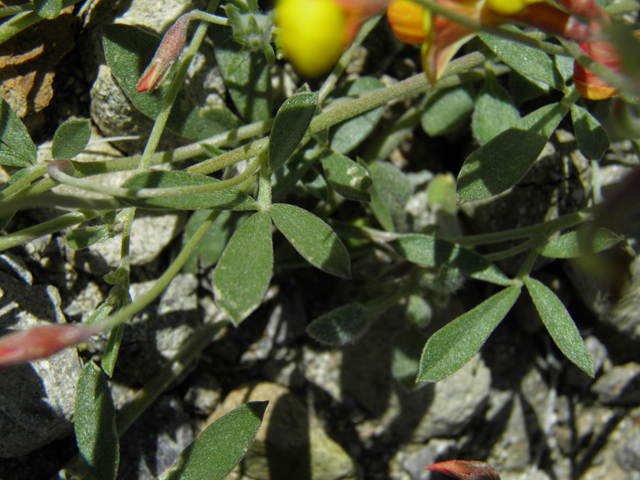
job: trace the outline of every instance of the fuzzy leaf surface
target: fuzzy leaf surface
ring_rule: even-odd
[[[59,126],[55,133],[52,145],[52,155],[53,159],[71,159],[83,151],[86,147],[90,139],[91,133],[91,124],[89,120],[69,120]]]
[[[149,93],[137,92],[137,81],[153,57],[161,39],[155,35],[133,26],[121,24],[112,24],[103,26],[103,46],[107,63],[122,89],[138,110],[154,120],[161,111],[162,105],[169,89],[169,80],[175,75],[175,69],[169,72],[168,76],[157,89]],[[167,123],[167,128],[180,135],[193,140],[202,140],[223,132],[240,126],[240,121],[227,107],[197,109],[183,89],[177,97]]]
[[[479,36],[486,45],[509,66],[520,73],[524,75],[540,81],[560,91],[564,90],[565,86],[564,79],[549,55],[537,49],[509,40],[486,33],[480,32]],[[511,26],[503,26],[504,29],[521,32],[517,27]]]
[[[99,225],[101,226],[96,226],[81,228],[77,228],[71,231],[66,234],[66,242],[68,246],[74,250],[81,250],[87,248],[103,239],[111,230],[111,225]]]
[[[460,316],[432,335],[425,345],[420,362],[420,370],[417,380],[419,382],[435,382],[439,381],[463,367],[479,350],[493,331],[511,309],[521,292],[521,286],[510,286],[499,292],[471,310]]]
[[[387,162],[372,162],[368,167],[370,175],[373,181],[372,198],[371,208],[376,218],[387,231],[404,231],[406,227],[406,223],[405,218],[406,214],[405,207],[413,192],[413,188],[410,181],[399,169]],[[389,216],[392,220],[392,225],[389,224]]]
[[[217,420],[203,431],[201,435],[181,453],[175,464],[156,479],[158,480],[224,480],[237,464],[244,458],[260,427],[268,402],[250,402],[235,409]]]
[[[36,162],[36,148],[25,126],[10,106],[4,99],[0,98],[0,165],[4,165],[16,167],[27,167]]]
[[[268,212],[258,212],[246,220],[231,238],[218,262],[213,278],[213,287],[216,303],[230,318],[237,327],[245,318],[259,306],[271,280],[273,269],[273,248],[271,230],[271,219]]]
[[[127,197],[123,199],[134,205],[149,208],[177,209],[182,210],[211,209],[234,210],[254,210],[256,203],[249,195],[234,187],[230,187],[223,190],[211,192],[168,197],[142,198]],[[183,187],[212,184],[218,183],[218,180],[213,178],[180,171],[153,171],[138,174],[124,182],[122,187],[134,189],[149,188],[160,188]]]
[[[330,133],[330,148],[335,152],[346,155],[368,137],[374,129],[382,116],[385,107],[381,106],[339,124],[331,128]],[[353,96],[373,90],[384,88],[384,84],[377,79],[372,77],[361,77],[351,83],[338,88],[332,93],[332,98],[341,98],[347,96]]]
[[[87,466],[90,473],[98,480],[114,480],[117,474],[119,462],[119,446],[115,420],[115,411],[109,387],[101,369],[91,362],[84,368],[78,381],[75,404],[75,413],[74,428],[79,451]]]
[[[571,231],[546,244],[540,255],[550,258],[573,258],[577,257],[581,254],[580,247],[580,233],[577,231]],[[591,248],[590,253],[596,253],[610,248],[624,239],[607,228],[596,228],[591,238]]]
[[[284,235],[301,256],[314,266],[324,272],[344,278],[350,278],[350,260],[348,252],[345,246],[329,225],[316,216],[301,208],[292,205],[282,204],[273,204],[271,210],[271,216],[275,225]]]
[[[322,158],[322,164],[327,181],[334,189],[338,193],[344,197],[352,200],[369,202],[371,198],[371,190],[372,180],[367,170],[352,160],[345,156],[331,151],[330,154]]]
[[[319,161],[324,151],[323,147],[316,146],[312,148],[307,148],[296,153],[284,166],[273,173],[271,178],[272,190],[272,198],[274,202],[282,200],[294,187],[298,181],[302,179],[316,161]]]
[[[468,84],[462,86],[436,90],[428,98],[426,107],[421,116],[421,123],[425,132],[431,136],[437,136],[445,134],[453,130],[464,122],[473,109],[474,103],[474,94],[472,86]]]
[[[600,160],[610,145],[609,137],[606,131],[600,123],[589,111],[582,107],[574,104],[571,108],[571,115],[578,146],[582,154],[589,160]]]
[[[40,18],[45,19],[51,19],[55,18],[59,15],[62,8],[62,0],[33,0],[34,11]]]
[[[473,134],[480,144],[484,145],[496,136],[516,124],[520,119],[520,115],[518,110],[513,103],[510,94],[498,83],[493,75],[489,74],[481,91],[476,100],[471,125]]]
[[[233,101],[238,111],[247,124],[270,119],[271,118],[272,94],[270,68],[264,54],[242,50],[242,46],[233,39],[233,35],[229,28],[210,28],[209,33],[213,40],[216,59],[226,86]]]
[[[318,103],[318,94],[310,92],[303,91],[293,95],[293,96],[286,100],[277,112],[271,132],[268,149],[268,161],[272,172],[278,170],[293,154],[299,145],[304,136],[315,113]]]
[[[435,238],[431,236],[419,234],[413,234],[399,238],[391,243],[394,249],[401,255],[411,262],[424,267],[445,267],[455,269],[472,278],[504,286],[510,285],[510,279],[491,262],[478,253],[472,251],[447,241]]]
[[[335,347],[343,346],[347,344],[352,343],[362,336],[369,328],[374,318],[369,310],[365,306],[360,303],[351,303],[338,308],[314,320],[307,328],[307,333],[312,337],[321,343]]]
[[[557,346],[568,359],[591,377],[595,377],[594,363],[586,348],[578,330],[566,309],[556,294],[538,280],[529,277],[525,279],[525,284],[529,293],[544,324]]]
[[[525,176],[544,148],[547,142],[568,110],[566,106],[557,103],[545,106],[533,112],[520,120],[511,128],[507,129],[467,157],[459,174],[457,183],[458,201],[462,203],[481,199],[496,195],[505,191],[512,187]]]

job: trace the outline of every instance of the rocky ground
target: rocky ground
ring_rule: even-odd
[[[266,480],[309,479],[436,480],[437,474],[423,470],[428,464],[453,458],[483,460],[498,468],[505,480],[640,480],[640,262],[627,254],[630,274],[627,286],[616,295],[565,261],[539,265],[535,276],[556,291],[572,314],[596,365],[596,379],[591,379],[563,358],[540,323],[532,303],[522,299],[469,365],[437,384],[413,385],[394,367],[404,352],[397,347],[411,335],[405,304],[389,309],[357,343],[338,350],[320,346],[305,333],[306,326],[319,315],[352,299],[363,280],[355,263],[355,281],[338,280],[314,269],[279,269],[262,307],[238,328],[227,327],[184,374],[166,390],[121,439],[121,480],[146,480],[161,474],[206,425],[243,402],[268,399],[271,403],[261,431],[243,463],[229,478]],[[87,4],[0,47],[0,93],[23,118],[44,156],[55,127],[67,118],[93,118],[94,139],[118,135],[146,135],[150,122],[131,108],[100,57],[99,26],[116,20],[163,31],[180,12],[204,6],[199,2],[164,1],[161,9],[138,0],[118,4],[107,0]],[[84,360],[99,358],[107,339],[99,338],[53,357],[0,372],[0,476],[3,480],[44,479],[54,476],[76,453],[72,427],[75,385]],[[101,277],[119,264],[119,236],[77,253],[58,235],[44,237],[0,255],[0,329],[27,328],[43,321],[84,321],[109,292]],[[223,321],[212,300],[210,268],[178,275],[161,298],[135,317],[127,327],[111,386],[116,405],[121,408],[201,324]],[[514,190],[443,220],[449,229],[477,233],[529,225],[581,208],[590,194],[591,167],[578,151],[572,134],[561,126],[536,166]],[[132,298],[147,290],[179,249],[187,213],[139,213],[134,223],[132,245]],[[431,321],[422,333],[427,334],[478,304],[493,291],[486,284],[469,281],[453,294],[429,306]],[[418,131],[391,156],[405,165],[429,151],[444,158],[446,152],[463,153],[471,141],[467,131],[434,142]],[[191,71],[193,95],[208,104],[223,100],[224,86],[207,64],[207,51]],[[600,176],[604,185],[614,185],[638,159],[628,141],[617,143],[606,156]],[[414,172],[415,193],[406,204],[406,221],[417,231],[438,217],[427,208],[424,185],[430,176]],[[139,151],[143,142],[93,143],[86,158],[108,158]],[[51,217],[51,211],[24,211],[9,228],[16,230]],[[631,222],[627,234],[629,248],[637,248],[637,222]],[[500,265],[509,274],[520,266],[518,258]],[[103,179],[118,186],[123,177]],[[451,162],[454,175],[461,160]]]

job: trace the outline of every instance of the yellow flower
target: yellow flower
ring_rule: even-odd
[[[495,13],[501,15],[512,15],[518,13],[531,4],[535,3],[539,3],[545,0],[486,0],[486,6]]]
[[[300,73],[305,76],[311,77],[320,75],[330,70],[340,57],[345,47],[343,32],[347,21],[347,16],[337,3],[332,0],[280,0],[277,5],[277,12],[276,23],[280,30],[280,36],[286,56]]]

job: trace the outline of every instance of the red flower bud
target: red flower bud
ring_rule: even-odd
[[[579,42],[584,41],[592,37],[595,33],[599,33],[601,29],[598,22],[593,21],[588,24],[584,23],[574,16],[566,13],[548,4],[542,3],[536,3],[529,6],[520,12],[507,17],[539,29],[545,32]]]
[[[591,100],[601,100],[609,98],[617,94],[618,91],[576,61],[574,63],[574,80],[577,91],[584,97]],[[622,60],[618,51],[612,44],[605,42],[584,42],[579,45],[584,52],[592,58],[608,68],[616,72],[622,72]]]
[[[156,89],[165,77],[173,64],[178,58],[186,42],[186,36],[188,25],[195,12],[191,12],[181,16],[171,28],[167,31],[160,44],[153,58],[139,79],[137,86],[137,92],[145,92]]]
[[[89,328],[79,325],[48,325],[38,327],[25,331],[19,331],[0,337],[0,368],[44,358],[54,354],[65,348],[76,344],[99,332],[100,328],[94,327]]]
[[[501,480],[499,473],[492,467],[484,462],[456,460],[452,460],[431,465],[426,467],[427,470],[438,472],[462,480]]]

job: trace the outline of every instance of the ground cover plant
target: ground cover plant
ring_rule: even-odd
[[[471,235],[453,235],[437,222],[413,232],[401,218],[413,188],[408,175],[385,160],[418,127],[431,137],[445,136],[468,124],[475,141],[453,183],[451,175],[435,175],[428,185],[429,205],[454,217],[461,206],[505,193],[526,176],[561,123],[571,122],[580,151],[590,163],[597,187],[598,163],[610,145],[607,133],[594,112],[598,101],[615,97],[614,117],[633,130],[632,115],[640,93],[633,20],[625,16],[639,9],[638,2],[544,1],[437,1],[281,0],[271,11],[254,0],[236,0],[183,14],[161,39],[139,28],[121,24],[105,25],[102,36],[105,60],[132,105],[155,121],[142,155],[89,163],[73,160],[87,148],[91,134],[91,121],[72,119],[57,127],[51,148],[52,161],[38,162],[36,146],[17,114],[4,99],[0,112],[0,162],[12,175],[0,191],[0,217],[5,233],[0,239],[0,251],[10,250],[44,235],[63,232],[68,246],[79,251],[118,234],[122,240],[120,266],[103,277],[111,287],[109,296],[83,324],[41,326],[0,337],[0,366],[7,368],[51,355],[107,331],[108,341],[99,366],[90,360],[84,367],[77,388],[74,429],[81,459],[67,466],[68,475],[116,479],[119,460],[118,439],[150,403],[193,362],[224,325],[205,324],[150,383],[144,395],[116,415],[107,379],[114,374],[126,322],[159,297],[179,271],[190,268],[213,269],[212,288],[216,305],[232,325],[239,326],[263,303],[276,269],[310,266],[344,280],[353,276],[352,261],[368,262],[369,275],[358,280],[359,293],[353,301],[322,314],[306,327],[310,337],[334,348],[357,342],[384,311],[398,305],[415,310],[437,297],[448,297],[468,278],[489,284],[487,297],[430,336],[396,372],[404,383],[438,382],[469,363],[526,290],[548,333],[564,356],[590,377],[597,371],[571,316],[554,291],[531,274],[538,259],[579,258],[582,267],[617,284],[624,280],[595,254],[625,242],[620,232],[635,197],[637,178],[632,177],[616,196],[605,203],[596,187],[585,207],[528,227]],[[267,404],[252,401],[219,419],[204,431],[161,478],[225,478],[245,455],[259,428]],[[131,224],[139,209],[192,211],[179,253],[145,294],[131,301]],[[420,47],[421,72],[388,86],[373,75],[351,79],[344,73],[358,49],[386,16],[392,31],[404,42]],[[198,108],[183,89],[189,66],[208,30],[214,31],[216,62],[229,93],[229,105]],[[75,2],[43,1],[0,10],[9,19],[0,26],[0,42],[35,24],[53,18]],[[295,92],[276,106],[271,79],[271,66],[289,60],[305,78],[323,77],[296,85]],[[68,212],[22,229],[15,229],[15,216],[24,210],[58,207]],[[95,174],[135,170],[123,184],[113,187],[94,181]],[[186,139],[186,145],[162,152],[157,149],[166,130]],[[407,108],[398,118],[384,118],[386,104],[406,98]],[[506,274],[496,263],[516,257],[519,262],[514,274]],[[480,247],[519,240],[517,244],[490,253]],[[416,314],[414,330],[425,329],[425,316]],[[505,76],[514,79],[505,90]],[[234,42],[225,41],[231,30]]]

